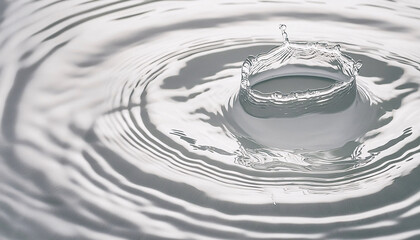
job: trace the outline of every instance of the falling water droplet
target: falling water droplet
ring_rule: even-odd
[[[279,28],[281,31],[282,36],[284,40],[284,41],[288,43],[289,42],[288,35],[286,31],[287,27],[285,24],[281,24],[280,23]]]

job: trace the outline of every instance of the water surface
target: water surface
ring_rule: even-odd
[[[354,1],[350,2],[328,1],[125,1],[107,0],[37,1],[0,1],[0,235],[4,239],[330,239],[419,239],[420,205],[420,130],[420,92],[419,7],[417,1]],[[276,27],[281,23],[287,24],[290,39],[296,41],[326,41],[341,45],[343,52],[364,63],[357,79],[357,91],[345,107],[316,111],[294,117],[255,115],[244,110],[238,100],[242,63],[249,56],[269,51],[284,40]],[[279,81],[264,89],[266,82],[254,87],[262,89],[304,90],[327,84],[328,80],[303,77],[289,85]]]

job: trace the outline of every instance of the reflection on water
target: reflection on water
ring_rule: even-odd
[[[0,207],[0,236],[5,239],[346,239],[419,239],[420,206],[419,178],[420,148],[419,37],[418,3],[411,1],[355,1],[349,2],[327,1],[184,1],[39,1],[24,0],[20,1],[0,1]],[[289,38],[294,41],[329,41],[341,44],[343,52],[363,62],[355,87],[346,104],[290,116],[272,115],[272,111],[249,111],[238,101],[242,63],[248,56],[270,51],[283,41],[276,28],[278,23],[287,23]],[[329,85],[329,80],[301,79],[294,82],[263,82],[253,86],[260,90],[280,89],[303,90]]]

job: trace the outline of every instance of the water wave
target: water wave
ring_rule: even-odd
[[[1,114],[0,155],[0,235],[6,239],[346,239],[411,239],[419,237],[419,163],[419,93],[418,8],[410,2],[393,3],[380,1],[343,3],[328,2],[240,1],[32,1],[27,0],[0,3],[0,108]],[[275,26],[280,22],[287,23],[292,39],[313,42],[327,40],[341,45],[344,53],[364,63],[356,82],[354,99],[345,109],[338,111],[317,111],[292,117],[253,116],[244,109],[238,98],[241,88],[241,66],[246,57],[269,51],[282,43]]]

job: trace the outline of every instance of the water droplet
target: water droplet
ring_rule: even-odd
[[[359,59],[354,65],[355,70],[358,72],[359,72],[363,64],[362,63]]]
[[[289,42],[288,35],[286,31],[287,27],[285,24],[281,24],[280,23],[279,28],[281,31],[282,36],[285,42]]]

